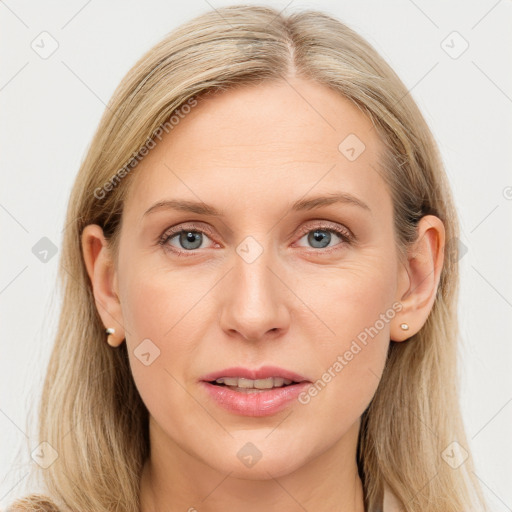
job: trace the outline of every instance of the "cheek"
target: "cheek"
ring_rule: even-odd
[[[191,321],[190,315],[195,317],[201,309],[200,299],[213,286],[215,281],[212,276],[205,272],[201,273],[188,269],[173,269],[171,265],[165,266],[152,264],[151,260],[145,261],[141,258],[140,263],[135,262],[119,277],[124,287],[120,287],[123,316],[127,326],[134,339],[150,338],[160,345],[168,345],[172,339],[174,347],[175,338],[174,334],[182,325]]]
[[[297,274],[301,276],[294,281],[296,294],[302,298],[309,308],[309,314],[317,323],[318,341],[321,347],[331,347],[342,348],[343,344],[359,335],[364,329],[372,326],[385,314],[393,314],[392,305],[395,297],[396,279],[396,269],[391,258],[387,259],[370,254],[360,257],[356,256],[346,259],[342,264],[328,268],[307,269]],[[378,331],[384,331],[384,337],[389,331],[389,322],[383,324],[378,322]]]
[[[206,273],[198,274],[191,271],[172,271],[169,267],[165,268],[151,266],[146,263],[138,265],[132,264],[123,275],[120,271],[120,291],[123,317],[127,329],[126,340],[133,377],[141,397],[153,416],[163,415],[162,422],[172,424],[172,407],[168,409],[168,405],[180,403],[180,411],[185,414],[193,412],[194,402],[180,384],[184,382],[186,374],[197,351],[201,345],[196,342],[203,338],[201,330],[208,325],[207,321],[197,321],[206,318],[207,313],[204,309],[208,302],[200,300],[215,283],[214,277]]]
[[[391,264],[370,258],[364,262],[331,269],[322,274],[317,273],[299,281],[302,285],[298,295],[308,297],[308,306],[317,316],[312,315],[308,323],[315,322],[317,333],[314,350],[317,371],[315,384],[303,398],[301,403],[310,404],[320,414],[334,415],[329,421],[348,425],[363,413],[376,391],[384,366],[389,345],[390,323],[396,314],[393,308],[395,274]]]

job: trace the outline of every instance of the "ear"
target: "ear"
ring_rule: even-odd
[[[444,261],[445,232],[444,225],[438,217],[431,215],[426,215],[419,220],[417,228],[418,235],[417,240],[408,251],[407,261],[405,265],[400,264],[397,292],[395,300],[400,302],[403,308],[395,317],[391,327],[390,337],[392,341],[400,342],[409,338],[418,332],[425,323],[433,306],[437,293],[442,268]],[[404,330],[399,326],[404,323],[408,324],[409,330]]]
[[[109,338],[109,343],[113,346],[121,345],[125,337],[121,307],[118,295],[117,280],[117,275],[112,257],[102,229],[99,225],[91,224],[85,227],[82,233],[81,240],[83,255],[88,274],[91,281],[96,307],[105,327],[112,327],[116,330]]]

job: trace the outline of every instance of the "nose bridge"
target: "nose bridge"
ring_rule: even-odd
[[[273,291],[275,283],[271,282],[273,276],[269,269],[272,265],[273,257],[268,242],[265,247],[252,237],[248,237],[248,239],[244,241],[237,247],[234,259],[234,271],[235,287],[239,286],[241,295],[238,302],[242,302],[247,299],[252,301],[265,298],[268,302],[275,299]]]
[[[252,236],[247,236],[235,249],[233,256],[233,265],[230,277],[223,291],[224,299],[222,303],[223,310],[221,316],[224,330],[235,330],[248,339],[258,339],[264,336],[267,331],[285,328],[288,317],[284,293],[286,289],[274,273],[277,266],[277,258],[268,235],[261,241]]]

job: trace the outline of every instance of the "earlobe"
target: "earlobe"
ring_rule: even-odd
[[[427,320],[435,300],[440,279],[441,272],[444,260],[445,230],[442,221],[437,217],[430,214],[421,218],[417,227],[418,234],[416,242],[409,248],[406,266],[400,269],[400,282],[397,291],[397,299],[402,305],[402,310],[395,318],[395,322],[391,327],[390,337],[392,341],[405,341],[418,332]],[[402,324],[407,324],[408,328],[404,329]]]
[[[124,338],[124,331],[121,307],[117,291],[117,273],[111,257],[107,241],[104,236],[102,228],[99,225],[91,224],[85,227],[81,236],[81,242],[83,255],[85,264],[91,283],[97,309],[105,327],[110,328],[115,328],[115,337],[122,342]]]

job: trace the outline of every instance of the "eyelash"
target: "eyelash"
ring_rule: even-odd
[[[329,254],[334,251],[340,249],[340,246],[351,244],[355,241],[355,237],[348,229],[339,227],[337,225],[324,222],[312,227],[308,227],[301,230],[299,239],[303,237],[304,235],[316,230],[329,232],[338,235],[343,241],[334,246],[326,249],[320,249],[310,248],[310,252],[317,254]],[[167,244],[167,242],[182,232],[196,232],[212,236],[213,232],[208,228],[191,223],[185,226],[181,225],[179,230],[175,227],[166,230],[159,239],[158,243],[164,250],[172,252],[179,257],[183,257],[194,256],[199,249],[185,251],[177,249]]]

